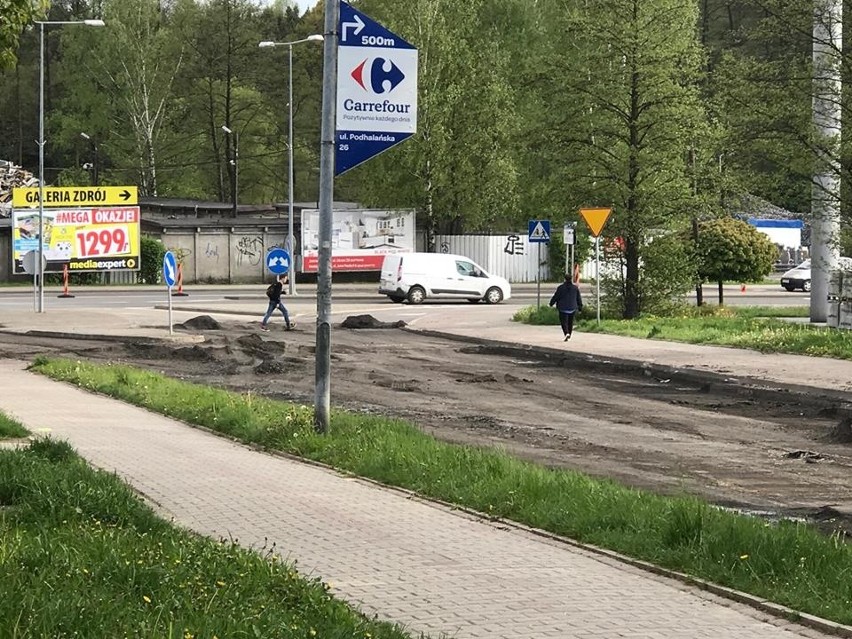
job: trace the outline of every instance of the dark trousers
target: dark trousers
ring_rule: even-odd
[[[573,327],[575,311],[565,312],[567,311],[560,311],[560,320],[564,336],[565,335],[570,335],[573,331]]]

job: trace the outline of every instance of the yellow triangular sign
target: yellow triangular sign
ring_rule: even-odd
[[[597,238],[600,234],[603,228],[612,212],[612,208],[582,208],[580,213],[592,233],[593,237]]]

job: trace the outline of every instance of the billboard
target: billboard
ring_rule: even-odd
[[[351,209],[351,210],[333,210],[332,233],[332,271],[367,271],[380,270],[385,254],[415,251],[415,214],[413,210],[402,211]],[[320,219],[319,210],[303,210],[301,221],[302,235],[301,242],[303,259],[302,272],[318,272],[319,225]]]
[[[22,260],[25,253],[39,250],[39,231],[44,230],[43,244],[46,264],[45,273],[62,273],[64,265],[68,266],[69,272],[133,270],[140,270],[140,211],[138,206],[98,206],[74,208],[43,208],[44,220],[40,224],[39,209],[13,208],[12,244],[13,273],[18,274],[24,273]]]

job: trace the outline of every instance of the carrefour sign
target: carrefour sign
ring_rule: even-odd
[[[409,137],[417,131],[417,84],[418,52],[413,46],[367,16],[357,11],[345,2],[340,2],[336,124],[336,175],[348,170]]]

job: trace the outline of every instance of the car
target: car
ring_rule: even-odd
[[[780,281],[781,286],[788,291],[792,292],[797,289],[807,292],[811,291],[811,260],[809,259],[782,274]],[[852,258],[846,257],[840,257],[838,266],[841,270],[848,271],[852,270]]]
[[[382,266],[379,292],[395,303],[406,301],[411,305],[421,304],[426,298],[465,299],[472,303],[483,301],[489,304],[496,304],[511,298],[511,285],[505,278],[490,274],[480,266],[465,256],[440,253],[423,253],[411,252],[385,255]]]

